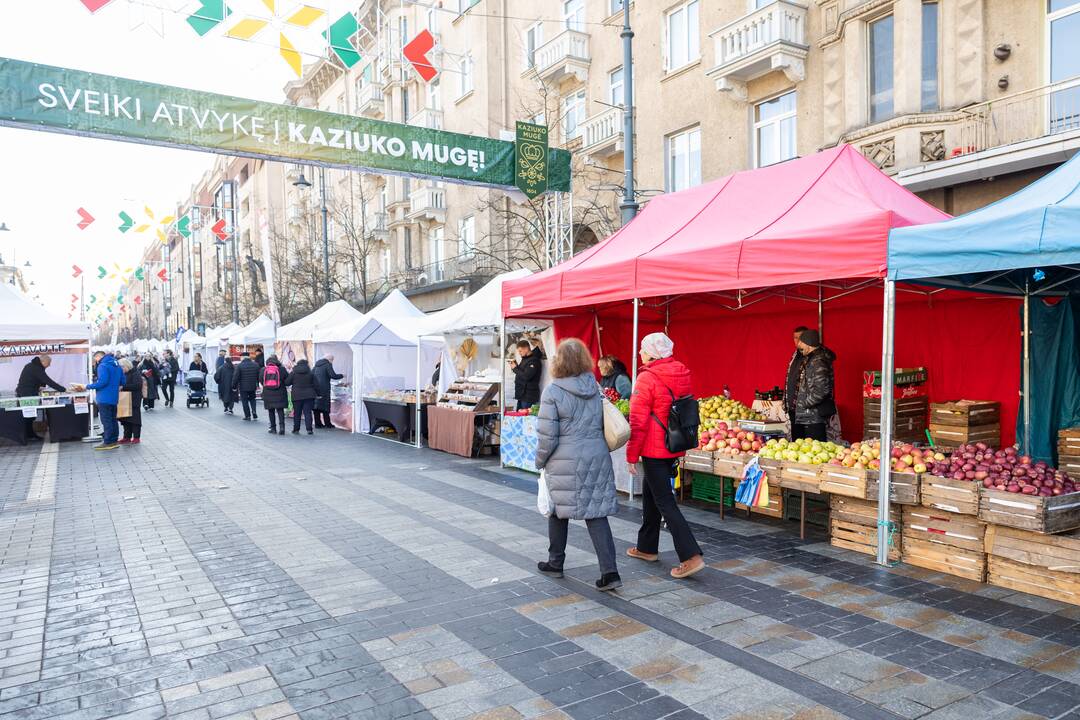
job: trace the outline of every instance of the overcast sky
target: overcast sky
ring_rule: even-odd
[[[181,199],[214,159],[207,154],[0,127],[0,218],[12,231],[0,234],[0,253],[8,263],[13,251],[20,266],[28,259],[33,266],[25,271],[47,308],[67,315],[72,293],[79,293],[79,282],[71,277],[73,262],[95,278],[97,265],[128,267],[138,259],[149,235],[119,234],[117,213],[125,209],[133,215],[147,205],[159,213]],[[283,101],[283,85],[296,77],[277,52],[276,31],[269,27],[252,43],[222,37],[222,27],[200,39],[183,19],[201,4],[198,0],[114,0],[92,15],[79,0],[36,0],[24,2],[3,2],[0,12],[0,56],[183,87],[277,102]],[[229,0],[235,13],[231,22],[245,15],[270,16],[261,0]],[[305,31],[285,28],[293,42],[315,53],[322,26]],[[329,10],[335,19],[352,4],[347,0],[312,0],[312,5]],[[77,209],[84,206],[97,220],[87,230],[79,230]],[[87,279],[87,292],[115,292],[117,281],[103,284]],[[300,5],[299,0],[278,1],[290,11]]]

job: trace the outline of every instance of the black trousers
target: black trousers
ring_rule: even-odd
[[[275,430],[279,427],[283,432],[285,428],[284,409],[282,408],[267,409],[269,417],[269,426],[270,430]]]
[[[141,423],[134,423],[123,420],[120,420],[120,423],[123,428],[123,439],[141,439]]]
[[[326,410],[314,409],[314,425],[316,428],[333,427],[330,417],[330,412]]]
[[[162,392],[165,402],[170,405],[174,404],[175,396],[175,380],[171,379],[162,382]]]
[[[602,574],[617,573],[616,554],[614,542],[607,516],[584,521],[590,535]],[[553,515],[548,517],[549,549],[549,564],[562,569],[565,561],[565,553],[568,537],[569,520],[559,519]]]
[[[642,457],[644,471],[643,494],[643,518],[637,541],[637,548],[641,553],[658,554],[659,537],[662,519],[666,522],[674,543],[680,562],[686,561],[702,552],[677,504],[671,483],[677,460],[648,458]]]
[[[312,414],[314,398],[297,401],[293,400],[293,431],[299,431],[301,426],[301,417],[303,417],[304,423],[308,432],[313,430]]]
[[[245,419],[246,418],[253,417],[257,417],[257,410],[256,391],[244,391],[242,389],[239,393]]]
[[[827,423],[799,424],[792,423],[792,439],[797,440],[806,439],[822,441],[823,442],[827,440]]]

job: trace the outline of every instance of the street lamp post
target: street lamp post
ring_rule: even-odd
[[[620,207],[622,224],[625,225],[635,217],[639,208],[635,194],[634,165],[634,117],[633,94],[633,64],[632,41],[634,34],[630,25],[630,0],[622,0],[623,18],[623,27],[620,36],[623,40],[623,86],[624,99],[623,103],[624,187],[624,195]]]
[[[325,302],[329,303],[332,299],[330,278],[329,263],[328,218],[328,211],[326,197],[326,177],[325,168],[320,167],[320,191],[321,209],[323,253],[324,287]],[[299,178],[292,184],[296,187],[303,189],[311,188],[311,183],[306,179],[301,171]]]

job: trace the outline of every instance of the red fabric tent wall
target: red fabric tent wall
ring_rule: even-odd
[[[1021,301],[957,293],[932,298],[899,295],[896,317],[896,367],[927,366],[931,402],[958,399],[999,400],[1002,404],[1002,440],[1005,445],[1015,442],[1015,421],[1019,404]],[[750,404],[755,390],[783,386],[787,365],[794,349],[790,333],[798,325],[817,327],[817,306],[808,302],[765,312],[716,310],[712,317],[697,311],[688,317],[674,311],[667,331],[676,344],[676,355],[692,369],[697,396],[719,394],[727,383],[735,398]],[[882,312],[879,288],[860,293],[862,301],[824,307],[825,344],[838,354],[835,365],[836,395],[845,437],[851,441],[862,439],[862,372],[881,366]],[[610,306],[599,311],[602,352],[617,355],[630,367],[632,328],[628,307]],[[581,337],[596,356],[599,352],[594,314],[584,313],[555,320],[556,337]],[[664,328],[662,320],[647,316],[640,322],[639,337]]]

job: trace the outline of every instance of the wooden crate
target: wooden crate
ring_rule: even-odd
[[[935,508],[959,514],[970,515],[979,515],[979,495],[982,488],[979,482],[964,480],[958,480],[925,474],[920,478],[920,505]]]
[[[974,516],[962,515],[932,508],[916,507],[904,507],[902,514],[903,533],[906,540],[910,538],[977,553],[985,553],[985,540],[986,525]]]
[[[1058,465],[1058,469],[1069,474],[1072,478],[1080,478],[1080,455],[1064,455],[1059,452]]]
[[[775,485],[771,477],[769,479],[769,505],[766,507],[756,507],[750,508],[750,512],[780,519],[784,517],[783,493],[780,487]],[[748,509],[746,505],[736,502],[735,507],[743,510]]]
[[[1027,495],[983,488],[980,497],[978,518],[988,523],[1023,529],[1045,534],[1053,534],[1080,528],[1080,491],[1065,495],[1043,497],[1035,495]]]
[[[961,400],[930,404],[930,424],[935,425],[946,425],[964,427],[991,425],[1000,423],[1000,403],[992,401],[974,401]]]
[[[759,457],[759,466],[768,473],[771,482],[779,479],[779,474],[784,461]]]
[[[788,461],[783,461],[779,476],[779,483],[780,487],[814,493],[820,492],[820,471],[822,466]]]
[[[832,518],[855,524],[859,524],[876,528],[878,521],[878,502],[869,500],[863,500],[834,495],[830,497],[830,513]],[[899,527],[902,522],[902,515],[900,509],[890,505],[889,514],[889,520]]]
[[[921,475],[913,473],[903,473],[891,472],[890,477],[890,501],[897,504],[914,505],[919,504],[920,496]],[[867,474],[866,495],[868,499],[877,500],[879,488],[879,471],[869,470]]]
[[[861,499],[867,499],[867,479],[868,473],[867,469],[826,464],[822,466],[819,473],[819,492]]]
[[[830,544],[834,546],[873,556],[877,556],[878,540],[878,533],[876,525],[872,527],[866,525],[848,522],[834,517],[830,521]],[[892,561],[900,561],[902,540],[900,533],[894,533],[893,538],[893,547],[889,547],[888,558]]]
[[[903,541],[901,557],[904,563],[960,577],[978,582],[984,582],[986,577],[987,557],[985,553],[975,552],[924,540],[905,535]]]
[[[712,473],[713,459],[713,454],[711,451],[697,450],[688,450],[681,461],[682,467],[688,470],[708,473]]]
[[[992,447],[1000,447],[1000,441],[1001,435],[1000,424],[994,424],[978,426],[969,426],[947,425],[931,423],[929,429],[935,446],[953,449],[961,445],[982,442]]]
[[[742,479],[746,463],[750,457],[749,455],[737,456],[727,456],[718,454],[713,456],[712,474],[723,477],[728,477]]]
[[[1059,429],[1058,438],[1058,451],[1059,455],[1075,456],[1080,457],[1080,428]]]
[[[1014,528],[989,526],[986,535],[986,548],[988,555],[988,580],[990,584],[1074,604],[1080,605],[1080,532],[1073,532],[1063,535],[1042,535]]]

